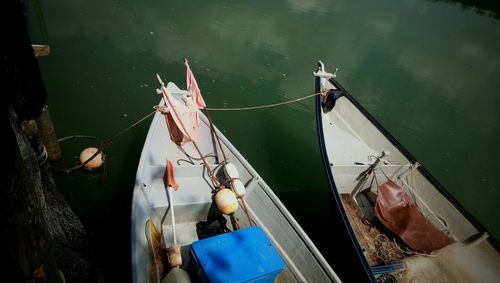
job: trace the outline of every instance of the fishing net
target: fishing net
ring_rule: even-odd
[[[377,283],[395,283],[399,282],[396,278],[396,277],[389,273],[385,273],[376,278]]]
[[[375,239],[375,243],[376,255],[380,259],[385,263],[390,263],[402,259],[409,254],[402,248],[400,246],[393,238],[391,241],[387,235],[383,234],[378,234]]]

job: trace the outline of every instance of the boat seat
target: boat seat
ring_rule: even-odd
[[[176,181],[180,188],[173,193],[176,215],[180,223],[185,219],[204,219],[212,202],[212,184],[204,166],[200,165],[193,165],[185,166],[174,166],[174,174]],[[164,177],[166,166],[162,165],[150,165],[145,168],[144,174],[151,174],[143,178],[152,182],[146,184],[142,183],[142,189],[149,204],[160,219],[168,208],[169,204],[164,182]],[[205,178],[198,178],[202,173]],[[192,193],[195,189],[195,194]]]

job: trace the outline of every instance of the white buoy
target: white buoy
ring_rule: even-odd
[[[231,182],[231,187],[238,197],[242,197],[245,195],[246,191],[244,184],[238,179],[236,179]]]
[[[240,198],[244,196],[246,192],[245,187],[241,180],[239,178],[239,173],[236,167],[233,163],[227,163],[224,167],[224,172],[227,178],[229,179],[232,190],[236,193],[237,197],[241,197]]]
[[[102,166],[103,162],[103,158],[102,153],[99,153],[91,160],[86,164],[85,164],[84,168],[88,170],[94,170]],[[98,150],[98,149],[94,147],[90,147],[85,149],[80,153],[79,159],[82,164],[94,155]]]
[[[218,209],[223,213],[227,215],[231,214],[232,213],[238,209],[238,203],[235,194],[230,189],[224,188],[226,189],[219,190],[215,195],[215,202]]]
[[[239,173],[236,167],[233,163],[226,163],[224,167],[224,172],[227,178],[236,179],[240,178],[239,177]]]
[[[232,163],[226,163],[224,167],[224,171],[225,175],[228,180],[233,193],[241,200],[244,209],[243,209],[247,217],[249,225],[253,225],[255,223],[252,219],[249,213],[248,207],[244,198],[246,191],[245,187],[242,181],[239,179],[240,177],[237,167]],[[237,201],[236,206],[235,211],[237,208]]]

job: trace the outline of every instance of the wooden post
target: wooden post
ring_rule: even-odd
[[[34,50],[35,57],[48,56],[50,53],[50,46],[46,45],[34,44],[32,44],[33,52]]]
[[[48,154],[48,158],[52,161],[62,160],[62,153],[56,134],[51,118],[48,108],[47,103],[43,108],[42,114],[37,118],[35,120],[37,124],[39,131],[40,136]]]

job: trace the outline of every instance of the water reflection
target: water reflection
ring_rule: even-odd
[[[500,152],[500,127],[498,111],[500,82],[497,78],[500,68],[500,26],[496,20],[453,5],[418,0],[410,1],[297,1],[97,1],[51,1],[43,3],[53,53],[39,62],[50,94],[49,103],[59,134],[87,133],[103,137],[144,115],[159,98],[154,91],[156,74],[183,87],[185,82],[182,58],[188,57],[208,105],[212,107],[251,106],[278,102],[311,94],[314,88],[312,73],[319,58],[330,68],[339,67],[338,79],[376,117],[476,216],[499,238],[500,225],[495,218],[497,193],[495,152]],[[294,191],[325,190],[315,128],[313,100],[307,100],[287,107],[251,112],[213,113],[215,121],[233,143],[250,161],[273,189],[282,195]],[[124,172],[132,179],[147,126],[133,137],[126,137],[114,146],[114,162],[108,166],[112,180],[106,196],[110,203],[117,194],[122,199],[132,185],[119,176]],[[304,221],[313,220],[315,216],[298,207],[294,214],[299,214]],[[309,231],[314,237],[323,231]]]
[[[488,137],[499,135],[496,111],[499,98],[494,94],[500,83],[494,78],[499,70],[499,42],[495,40],[500,34],[500,29],[494,20],[476,15],[462,9],[420,1],[404,2],[394,1],[349,3],[324,1],[292,1],[247,3],[220,1],[205,3],[174,1],[168,3],[106,2],[71,1],[46,3],[47,25],[55,50],[64,46],[82,54],[82,58],[71,57],[74,69],[84,85],[101,85],[105,87],[106,82],[90,75],[91,69],[98,68],[100,63],[113,64],[101,67],[109,70],[104,77],[123,78],[138,85],[154,85],[154,74],[161,71],[163,77],[172,78],[182,85],[181,58],[189,56],[204,92],[212,94],[205,98],[212,107],[239,105],[255,105],[295,98],[312,93],[311,73],[317,59],[321,59],[331,66],[340,66],[339,78],[368,108],[416,146],[415,137],[425,138],[427,134],[441,127],[450,127],[449,121],[463,125],[469,120],[485,121],[482,126],[467,129],[469,135]],[[302,102],[295,106],[275,110],[269,115],[276,117],[283,115],[290,116],[289,111],[313,111],[313,103]],[[413,113],[408,128],[400,129],[399,113]],[[116,92],[107,92],[119,101],[136,99]],[[480,109],[468,107],[479,99],[487,101]],[[442,108],[451,108],[447,119],[438,118]],[[308,128],[309,122],[293,121],[299,127]],[[452,126],[454,132],[463,132],[458,127]],[[302,135],[311,136],[311,131],[305,131]],[[239,127],[233,123],[230,128]]]

